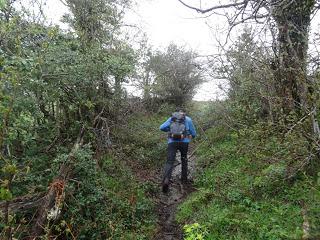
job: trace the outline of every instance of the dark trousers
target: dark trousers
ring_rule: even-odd
[[[188,162],[187,158],[188,148],[188,143],[182,142],[173,142],[168,144],[167,153],[167,161],[164,168],[163,182],[167,177],[169,181],[170,180],[174,166],[174,164],[176,156],[176,152],[179,150],[181,154],[181,165],[182,169],[181,174],[181,179],[184,183],[185,182],[187,181],[188,169]]]

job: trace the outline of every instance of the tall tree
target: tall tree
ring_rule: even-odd
[[[150,59],[150,64],[149,66],[155,76],[151,91],[153,95],[169,103],[172,103],[178,106],[185,104],[189,100],[191,100],[195,93],[196,87],[203,82],[200,66],[196,59],[197,55],[193,51],[189,51],[172,44],[167,47],[166,52],[158,52],[152,55]]]
[[[278,93],[282,99],[282,109],[284,113],[294,112],[299,115],[303,115],[308,107],[308,95],[307,88],[311,87],[307,80],[306,61],[308,45],[308,35],[312,15],[318,6],[315,0],[295,1],[288,0],[256,1],[251,0],[235,1],[228,1],[224,4],[220,4],[204,9],[192,6],[181,0],[177,0],[185,6],[204,14],[211,12],[222,11],[227,18],[231,28],[241,23],[251,20],[267,22],[271,18],[276,22],[278,36],[277,39],[277,56],[276,60],[279,65],[275,75],[278,80]],[[223,11],[230,11],[228,14]],[[231,11],[235,14],[230,14]]]
[[[91,0],[63,0],[64,4],[68,6],[71,12],[71,14],[65,16],[66,21],[70,23],[85,43],[100,42],[100,44],[105,44],[113,40],[114,33],[119,30],[120,25],[123,14],[123,9],[128,6],[131,0],[99,0],[95,1]]]
[[[130,0],[100,0],[96,1],[92,0],[65,0],[65,4],[70,8],[71,15],[65,16],[65,20],[73,27],[79,38],[81,45],[81,51],[84,55],[85,61],[94,64],[94,70],[85,75],[89,75],[90,80],[98,84],[88,85],[87,92],[93,94],[91,98],[97,98],[95,93],[97,89],[102,90],[105,88],[112,89],[112,97],[116,103],[112,108],[116,110],[120,108],[121,98],[124,96],[123,93],[122,85],[126,80],[127,75],[133,71],[135,59],[134,53],[129,44],[119,40],[120,28],[124,11],[124,9],[129,6]],[[103,102],[100,107],[104,106]]]
[[[228,97],[234,104],[237,115],[233,117],[240,121],[244,121],[245,124],[250,124],[262,119],[267,119],[273,122],[277,112],[275,106],[276,99],[273,74],[270,64],[270,60],[274,57],[270,54],[270,46],[269,48],[263,43],[254,40],[255,33],[252,29],[245,27],[243,32],[229,49],[224,51],[218,61],[214,61],[212,65],[213,70],[218,78],[222,78],[228,80]]]

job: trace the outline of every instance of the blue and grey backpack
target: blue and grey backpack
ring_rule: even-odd
[[[169,135],[169,137],[175,140],[181,140],[187,136],[187,131],[185,123],[185,114],[180,112],[175,112],[172,114],[171,121]]]

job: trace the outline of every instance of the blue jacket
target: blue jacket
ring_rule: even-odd
[[[187,116],[186,115],[185,123],[187,132],[194,138],[196,137],[196,131],[191,118]],[[169,132],[170,131],[171,117],[170,117],[160,126],[160,130],[165,132]],[[190,138],[185,138],[181,140],[173,140],[172,138],[168,138],[168,143],[175,142],[185,142],[189,143],[191,141]]]

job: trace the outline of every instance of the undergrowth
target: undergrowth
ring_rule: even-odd
[[[61,217],[55,219],[53,211],[53,217],[44,228],[45,234],[42,239],[142,239],[150,239],[155,230],[155,224],[154,205],[151,199],[147,194],[152,186],[139,182],[128,165],[122,160],[115,157],[111,154],[105,155],[100,161],[100,167],[94,158],[90,145],[86,145],[76,152],[73,173],[72,177],[66,186],[64,197],[65,200],[60,204]],[[24,239],[28,238],[28,228],[29,222],[33,215],[32,211],[24,214],[11,215],[12,223],[20,227],[14,232],[14,239]],[[56,176],[62,163],[68,160],[68,154],[59,154],[52,162],[51,169],[46,171],[47,177],[46,181],[41,184],[39,183],[37,191],[45,189],[45,184],[54,176]],[[29,184],[30,180],[36,181],[36,174],[31,171],[25,181],[20,182],[20,184]],[[42,173],[39,179],[45,179]]]
[[[274,132],[269,128],[259,124],[254,127],[231,133],[222,127],[212,128],[206,132],[206,140],[199,148],[197,153],[198,159],[198,169],[194,184],[198,190],[191,195],[179,208],[176,218],[180,223],[185,224],[185,236],[187,240],[192,231],[187,227],[197,223],[196,233],[201,235],[201,239],[261,239],[265,240],[292,239],[301,239],[303,235],[303,224],[306,218],[310,226],[309,234],[312,239],[318,239],[320,230],[319,226],[320,192],[320,184],[304,172],[298,170],[301,163],[305,158],[307,150],[307,143],[299,137],[299,133],[294,133],[283,140],[281,135]]]
[[[126,123],[121,126],[115,130],[115,134],[120,147],[118,154],[123,154],[122,158],[125,158],[130,164],[130,162],[142,168],[153,170],[159,168],[163,164],[166,157],[166,151],[167,143],[166,139],[167,135],[160,132],[159,128],[160,124],[166,120],[168,116],[162,116],[161,114],[135,113],[130,116]]]
[[[76,170],[78,173],[78,181],[74,181],[69,187],[68,192],[72,193],[71,202],[65,205],[65,216],[61,223],[67,226],[73,226],[73,235],[77,234],[77,239],[149,239],[154,227],[153,204],[151,200],[146,197],[145,193],[147,186],[141,184],[135,179],[133,174],[129,168],[123,162],[110,156],[104,156],[101,171],[97,171],[94,161],[88,159],[77,165]],[[71,234],[71,227],[69,228]]]
[[[160,115],[139,114],[137,113],[127,118],[126,122],[118,128],[112,130],[112,139],[113,147],[97,159],[93,147],[89,143],[76,153],[73,174],[66,186],[64,199],[61,208],[61,218],[52,220],[44,227],[45,233],[44,239],[54,238],[59,239],[151,239],[155,231],[156,225],[156,219],[154,199],[156,185],[149,180],[144,181],[137,176],[146,176],[138,172],[145,170],[151,173],[165,162],[166,137],[159,132],[159,125],[165,119]],[[68,149],[61,146],[56,156],[45,154],[30,155],[24,161],[31,164],[15,179],[12,189],[14,196],[19,195],[45,193],[53,178],[58,174],[61,164],[68,161]],[[27,238],[32,223],[33,215],[32,210],[10,216],[12,226],[20,226],[14,234],[15,238],[20,239]],[[4,224],[0,224],[0,231],[4,228]],[[1,223],[4,216],[0,216]]]
[[[103,157],[99,162],[100,169],[96,170],[96,162],[91,158],[82,161],[82,164],[77,165],[77,172],[80,173],[78,181],[74,181],[71,185],[68,191],[72,193],[72,197],[70,200],[73,204],[66,204],[65,217],[61,223],[64,227],[66,233],[74,231],[73,235],[77,235],[77,239],[151,239],[155,231],[156,223],[155,206],[153,200],[156,186],[145,177],[144,172],[146,170],[151,173],[164,163],[166,151],[166,142],[165,137],[159,131],[159,126],[165,118],[159,114],[135,113],[126,118],[125,122],[120,122],[118,126],[112,130],[112,140],[115,145],[111,152]],[[140,179],[141,175],[146,179]]]

